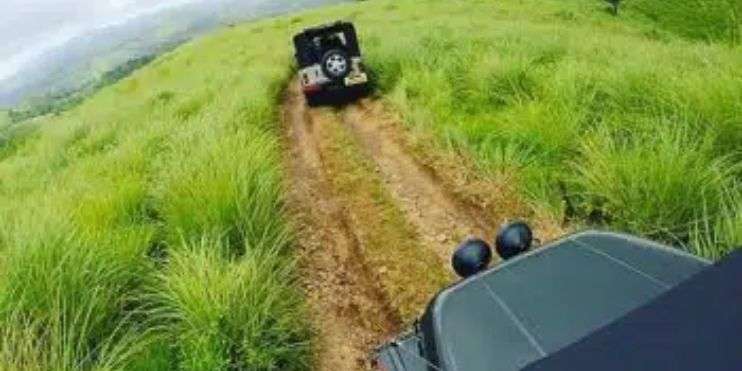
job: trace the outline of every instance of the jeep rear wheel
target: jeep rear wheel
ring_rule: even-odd
[[[329,79],[338,80],[345,78],[350,72],[350,60],[347,54],[343,50],[337,49],[332,49],[325,53],[322,59],[322,69]]]

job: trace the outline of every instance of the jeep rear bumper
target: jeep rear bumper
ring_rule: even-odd
[[[327,90],[338,90],[346,87],[350,87],[368,83],[369,79],[367,74],[363,70],[361,58],[355,57],[351,59],[351,72],[341,81],[333,80],[327,77],[318,63],[304,68],[298,72],[303,92],[309,93]]]
[[[347,76],[342,83],[327,81],[323,83],[305,84],[302,80],[302,92],[306,94],[312,94],[324,91],[338,91],[358,86],[364,85],[368,83],[368,77],[366,73],[360,73]]]

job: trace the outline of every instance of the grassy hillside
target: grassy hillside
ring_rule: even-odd
[[[9,112],[4,110],[0,110],[0,152],[2,152],[8,143],[10,139],[11,135],[11,130],[12,120],[10,119]]]
[[[671,35],[659,40],[636,17],[616,18],[605,12],[602,3],[587,1],[522,1],[497,3],[467,2],[448,4],[429,2],[424,16],[416,16],[420,8],[411,4],[388,5],[386,14],[361,22],[371,65],[377,69],[386,99],[419,131],[435,133],[442,147],[474,157],[491,177],[515,177],[532,202],[576,223],[597,223],[683,245],[712,258],[742,240],[742,199],[740,192],[740,152],[742,148],[742,64],[739,46],[694,43]],[[382,23],[384,18],[398,20],[390,24]]]
[[[629,13],[637,13],[646,17],[663,29],[692,39],[701,40],[727,42],[733,44],[739,44],[742,39],[742,3],[738,0],[692,0],[676,1],[639,0],[626,2],[626,8]]]
[[[282,211],[282,179],[277,141],[277,101],[291,74],[290,34],[303,26],[337,18],[352,19],[359,26],[368,65],[376,71],[382,98],[423,138],[432,136],[438,149],[473,158],[486,176],[513,178],[533,204],[575,224],[597,223],[695,247],[697,253],[717,258],[735,243],[742,243],[742,205],[740,157],[742,146],[742,50],[727,43],[711,44],[647,32],[657,25],[639,16],[611,17],[599,1],[530,0],[508,1],[377,0],[358,3],[231,28],[181,47],[92,97],[73,110],[35,123],[36,129],[13,138],[0,152],[0,369],[15,370],[132,370],[307,369],[310,334],[302,319],[302,307],[292,267],[291,235]]]
[[[290,70],[286,46],[286,22],[241,28],[206,38],[164,56],[147,68],[96,95],[77,108],[56,118],[45,118],[36,132],[16,138],[3,150],[0,165],[0,334],[0,370],[161,369],[217,370],[231,368],[270,370],[304,369],[306,365],[307,333],[302,317],[301,300],[295,288],[289,247],[290,235],[281,212],[282,189],[275,132],[276,101]]]
[[[81,103],[84,99],[100,90],[104,87],[112,84],[127,76],[137,69],[145,65],[154,59],[154,56],[150,55],[131,59],[120,65],[103,73],[98,77],[92,78],[83,86],[72,90],[49,93],[43,96],[29,98],[21,105],[6,112],[8,119],[13,122],[19,122],[35,118],[43,115],[56,114],[69,110]]]

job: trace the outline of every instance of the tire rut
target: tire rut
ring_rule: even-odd
[[[430,169],[417,162],[400,143],[394,121],[384,114],[383,108],[380,103],[364,100],[345,109],[342,116],[345,126],[356,139],[367,156],[373,160],[387,187],[427,245],[433,248],[443,263],[447,266],[456,245],[468,236],[476,236],[491,241],[493,237],[491,232],[496,227],[487,217],[485,213],[461,201],[440,182]]]
[[[401,320],[378,284],[378,279],[369,268],[357,237],[353,232],[342,205],[328,190],[332,188],[328,182],[317,138],[321,133],[317,126],[323,115],[315,110],[307,110],[297,84],[292,84],[286,96],[283,107],[283,115],[287,142],[290,149],[286,161],[290,178],[289,207],[299,224],[298,229],[302,283],[307,294],[310,313],[314,327],[319,332],[316,343],[315,362],[316,369],[329,371],[346,370],[362,370],[368,368],[367,358],[371,348],[401,329]]]
[[[293,81],[288,90],[282,106],[288,152],[285,160],[290,183],[288,206],[298,225],[302,280],[308,299],[311,321],[317,331],[315,361],[318,370],[326,371],[368,369],[367,358],[372,349],[400,331],[404,323],[418,316],[430,298],[442,287],[453,280],[450,258],[456,244],[472,234],[491,241],[494,224],[482,210],[460,200],[432,170],[419,162],[407,151],[395,121],[385,115],[381,103],[365,100],[338,111],[307,108],[298,83]]]

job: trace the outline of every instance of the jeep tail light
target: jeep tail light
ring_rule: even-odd
[[[312,85],[305,85],[302,87],[302,91],[305,93],[311,93],[320,91],[321,89],[320,85],[314,84],[310,84]]]

